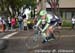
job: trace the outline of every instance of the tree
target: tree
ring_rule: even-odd
[[[19,9],[23,6],[25,5],[33,7],[31,8],[34,9],[36,5],[36,0],[0,0],[0,4],[1,8],[0,6],[2,12],[4,12],[6,8],[7,13],[13,16],[14,14],[15,16],[16,11],[19,12]]]
[[[48,0],[46,1],[50,4],[52,12],[55,14],[56,14],[57,10],[58,12],[59,6],[59,0]]]

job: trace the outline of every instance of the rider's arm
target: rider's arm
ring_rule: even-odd
[[[47,16],[47,23],[42,31],[44,31],[49,27],[51,20],[51,16]]]
[[[41,19],[39,19],[36,25],[37,26],[41,23]]]
[[[42,31],[44,31],[49,27],[49,23],[48,22]]]

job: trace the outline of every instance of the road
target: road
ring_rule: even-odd
[[[22,31],[18,32],[14,35],[6,39],[9,41],[7,49],[3,50],[0,50],[0,53],[54,53],[52,52],[59,53],[75,53],[75,30],[69,30],[71,29],[63,30],[65,29],[61,30],[60,32],[55,32],[56,35],[55,35],[57,39],[58,40],[54,40],[44,44],[42,44],[40,40],[41,40],[40,38],[37,42],[33,43],[32,40],[33,35],[34,31],[32,30],[26,31]],[[6,35],[6,34],[10,34],[15,32],[5,32],[5,33],[1,35],[0,33],[1,37],[2,37]]]

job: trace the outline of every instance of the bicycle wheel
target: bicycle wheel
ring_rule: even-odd
[[[37,39],[35,42],[34,37],[30,37],[30,38],[26,40],[26,47],[29,49],[33,49],[39,47],[40,43],[39,45],[40,41],[39,40],[41,39]]]

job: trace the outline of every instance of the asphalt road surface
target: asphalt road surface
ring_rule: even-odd
[[[52,52],[57,53],[75,53],[75,30],[68,29],[66,30],[62,29],[64,30],[60,30],[60,32],[57,32],[56,30],[55,35],[57,39],[55,40],[49,41],[49,42],[44,44],[42,43],[41,42],[41,38],[37,39],[39,40],[34,42],[32,40],[34,33],[33,35],[34,31],[32,30],[26,31],[22,31],[18,32],[10,37],[6,39],[9,41],[8,46],[6,49],[2,50],[0,50],[0,53],[54,53]],[[8,32],[3,34],[2,33],[1,37],[5,36],[7,34],[11,34]],[[14,33],[13,31],[12,33]]]
[[[13,33],[13,31],[6,31],[4,32],[0,32],[0,38],[1,38],[9,34]]]

